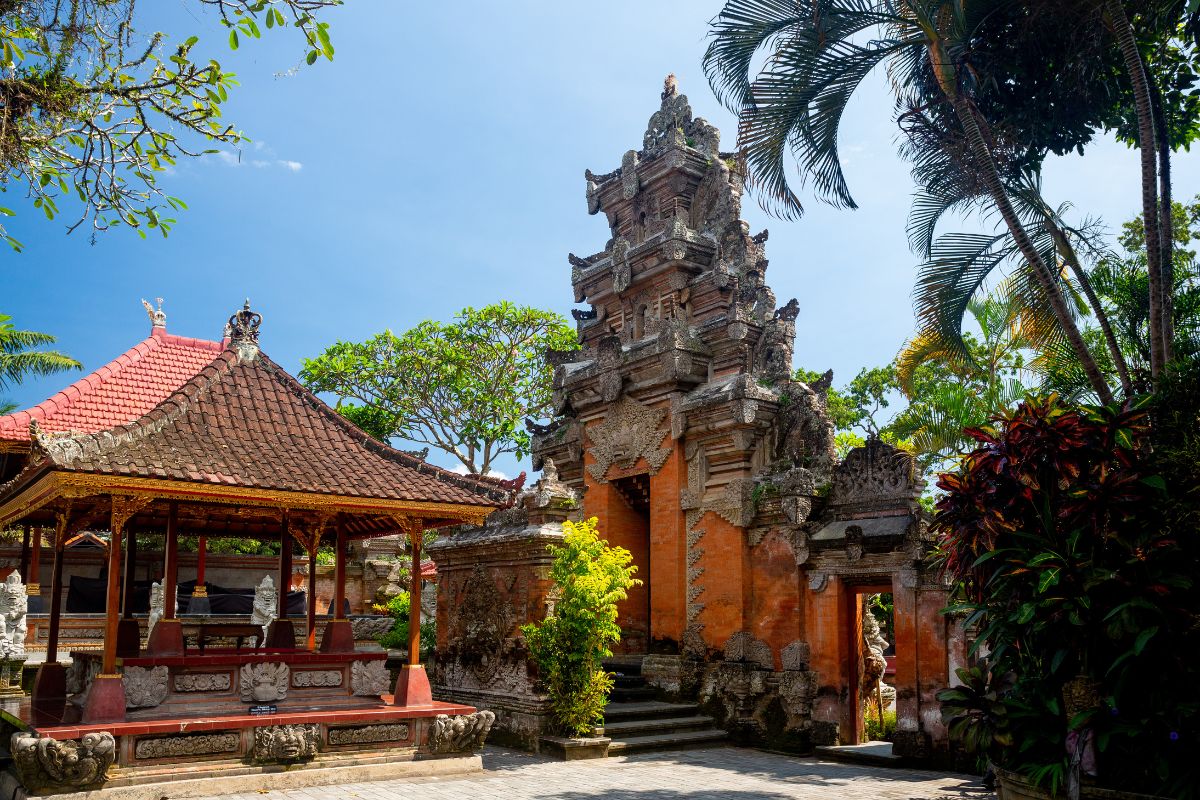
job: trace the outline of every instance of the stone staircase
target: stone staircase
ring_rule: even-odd
[[[604,732],[612,741],[608,751],[610,756],[655,750],[672,750],[710,746],[723,743],[726,739],[726,732],[713,727],[714,718],[700,714],[696,703],[670,703],[656,700],[655,690],[647,685],[640,673],[640,662],[623,659],[604,666],[616,674],[614,687],[605,711]]]

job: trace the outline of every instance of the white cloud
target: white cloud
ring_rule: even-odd
[[[286,159],[262,158],[249,158],[243,150],[232,151],[220,150],[216,152],[217,158],[225,165],[233,167],[249,167],[257,169],[280,168],[294,173],[303,170],[302,162]],[[273,151],[263,143],[254,142],[253,150],[267,156],[273,156]]]
[[[301,162],[289,160],[280,160],[276,163],[293,172],[298,172],[303,168],[303,164]]]
[[[511,477],[502,471],[492,470],[488,472],[488,477],[500,480],[507,480]],[[467,475],[468,471],[465,465],[459,464],[449,470],[456,474],[463,475]]]

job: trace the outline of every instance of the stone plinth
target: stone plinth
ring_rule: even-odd
[[[552,472],[524,494],[513,508],[492,514],[484,526],[458,529],[429,546],[429,555],[436,561],[438,577],[438,638],[433,684],[434,696],[441,700],[469,703],[496,713],[493,740],[537,751],[539,738],[549,727],[548,701],[537,685],[535,668],[530,659],[519,627],[544,618],[552,584],[548,577],[551,558],[546,546],[562,542],[562,521],[577,511],[578,499],[568,487],[558,482]]]

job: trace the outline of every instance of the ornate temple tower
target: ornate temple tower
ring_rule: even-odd
[[[752,235],[740,215],[744,170],[736,154],[720,151],[718,130],[696,117],[670,75],[638,149],[625,152],[619,168],[603,175],[586,172],[588,212],[606,217],[611,236],[602,251],[583,258],[569,255],[574,300],[589,307],[575,311],[581,350],[551,353],[557,418],[548,426],[532,425],[534,469],[550,466],[582,499],[582,516],[597,516],[603,537],[631,551],[643,583],[621,608],[622,654],[641,658],[642,674],[667,695],[696,697],[736,738],[800,751],[822,743],[854,743],[862,733],[863,609],[869,593],[890,592],[895,602],[895,655],[888,681],[897,687],[897,753],[913,756],[945,753],[946,741],[933,694],[950,681],[951,666],[963,657],[961,630],[941,615],[947,589],[926,563],[928,528],[918,502],[923,486],[909,457],[877,440],[837,461],[825,400],[832,374],[810,386],[791,379],[797,300],[780,305],[765,281],[767,231]]]

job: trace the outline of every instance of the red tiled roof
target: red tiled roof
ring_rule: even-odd
[[[132,422],[148,413],[201,370],[223,351],[223,343],[167,334],[165,328],[155,327],[149,337],[112,361],[34,407],[0,417],[0,441],[28,442],[30,422],[36,420],[43,431],[50,433],[95,433]]]
[[[50,470],[174,480],[258,489],[282,490],[377,499],[455,503],[483,506],[505,506],[514,492],[505,484],[457,475],[378,442],[347,421],[256,348],[251,358],[240,356],[236,347],[222,350],[193,372],[181,386],[140,418],[106,430],[77,435],[39,435],[26,471],[6,487],[11,492],[35,475]]]

